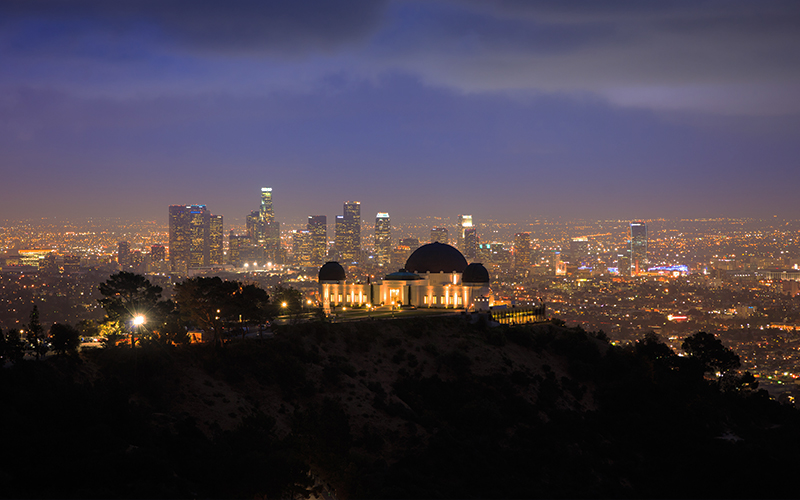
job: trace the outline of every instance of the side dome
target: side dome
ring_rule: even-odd
[[[318,282],[329,281],[344,281],[346,277],[344,268],[337,262],[330,261],[325,263],[320,269],[318,275]]]
[[[463,273],[462,280],[465,283],[490,283],[490,278],[487,269],[480,263],[472,263],[467,266]]]
[[[438,273],[442,272],[446,273],[450,273],[454,272],[461,273],[467,268],[467,262],[463,255],[455,248],[447,244],[437,242],[433,242],[420,247],[411,254],[407,260],[405,265],[405,269],[413,273]]]

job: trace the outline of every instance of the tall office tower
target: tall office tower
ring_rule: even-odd
[[[169,209],[169,215],[170,267],[173,272],[185,272],[190,268],[211,265],[211,248],[218,245],[221,253],[222,216],[213,216],[207,209],[205,205],[171,205]],[[212,218],[214,222],[214,235],[212,239]]]
[[[449,244],[449,236],[448,229],[443,227],[437,228],[432,228],[430,234],[430,243],[437,242],[445,244]]]
[[[229,243],[228,248],[227,263],[234,266],[239,267],[243,264],[247,250],[251,243],[248,235],[236,235],[232,229],[229,235]]]
[[[579,266],[585,266],[589,264],[589,247],[588,238],[584,237],[577,237],[570,240],[570,260],[572,264]]]
[[[131,267],[132,272],[139,274],[141,274],[144,270],[145,257],[140,250],[135,250],[130,253]]]
[[[172,272],[181,272],[185,273],[188,267],[189,243],[189,214],[190,206],[178,205],[173,205],[169,207],[169,252],[170,268]]]
[[[208,244],[210,224],[209,213],[204,205],[192,207],[189,213],[189,243],[188,266],[190,268],[200,267],[208,264],[209,258],[209,248]]]
[[[388,265],[391,260],[391,225],[389,213],[377,213],[375,224],[375,252],[378,264],[384,266]]]
[[[513,250],[514,266],[517,268],[522,268],[530,266],[531,262],[531,246],[530,233],[525,232],[515,234]]]
[[[145,260],[146,265],[145,265],[147,273],[164,273],[168,272],[166,260],[166,248],[162,245],[155,244],[157,245],[151,245],[150,251]]]
[[[254,209],[246,218],[246,230],[252,244],[258,244],[264,241],[264,228],[260,216],[260,211]]]
[[[266,187],[261,187],[261,206],[259,212],[260,233],[256,239],[259,244],[264,248],[265,256],[269,261],[278,261],[280,258],[280,223],[275,220],[272,195],[272,188]]]
[[[343,226],[342,245],[338,249],[343,260],[347,262],[354,262],[360,260],[361,248],[361,217],[360,202],[351,202],[349,201],[344,203],[343,214]]]
[[[645,223],[641,221],[635,221],[630,223],[630,254],[631,270],[634,275],[646,271],[647,263],[647,231]]]
[[[619,275],[624,276],[631,276],[631,264],[630,251],[627,247],[618,253],[617,260],[617,266]]]
[[[316,215],[314,216],[308,216],[307,226],[307,230],[310,234],[311,242],[310,259],[311,265],[323,265],[327,251],[327,217],[324,215]]]
[[[472,227],[464,228],[464,244],[463,246],[464,250],[463,255],[470,261],[475,261],[477,257],[478,243],[478,237],[477,233],[476,228]]]
[[[457,245],[459,249],[463,254],[466,250],[465,246],[465,233],[466,229],[473,227],[473,221],[471,215],[458,215],[457,240]]]
[[[347,239],[346,231],[347,232],[345,219],[342,215],[335,216],[334,237],[334,243],[335,251],[337,255],[335,260],[342,260],[342,250],[346,243]]]
[[[164,262],[166,259],[166,250],[164,246],[159,244],[151,245],[150,258],[151,262]]]
[[[294,260],[296,264],[304,266],[312,266],[313,241],[313,234],[309,231],[300,231],[294,230],[292,233],[292,251]]]
[[[271,223],[275,220],[274,214],[272,198],[272,188],[268,187],[261,187],[261,204],[259,214],[262,221],[266,223]]]
[[[118,244],[118,263],[124,271],[129,271],[132,265],[131,258],[130,247],[130,243],[126,241],[119,241]]]
[[[208,239],[209,253],[208,265],[220,265],[224,264],[224,258],[223,241],[224,237],[223,226],[223,216],[219,215],[213,215],[209,214],[209,235]]]

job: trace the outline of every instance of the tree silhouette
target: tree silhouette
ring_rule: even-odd
[[[740,357],[734,353],[732,349],[725,347],[720,340],[713,335],[705,332],[699,332],[684,339],[681,348],[688,354],[699,361],[703,366],[706,372],[712,371],[724,374],[729,371],[734,370],[740,367]]]
[[[71,354],[76,352],[80,344],[80,332],[73,326],[66,324],[55,323],[50,329],[50,333],[53,349],[57,354],[62,355]]]
[[[301,291],[289,286],[277,285],[274,290],[273,297],[274,295],[273,306],[275,315],[288,314],[296,319],[302,311],[303,305],[303,296]]]
[[[112,322],[117,321],[122,329],[127,329],[133,334],[132,319],[139,315],[143,315],[151,329],[160,327],[164,322],[166,316],[173,308],[172,302],[161,300],[161,287],[152,285],[144,276],[124,271],[113,275],[105,282],[99,285],[99,291],[105,297],[97,300],[106,311],[106,322]]]
[[[40,323],[39,316],[38,306],[34,305],[29,317],[29,321],[26,339],[33,349],[36,356],[37,360],[44,356],[49,349],[44,337],[44,331]]]
[[[214,341],[217,345],[222,345],[225,324],[238,323],[263,322],[270,318],[269,297],[264,290],[254,285],[244,285],[237,281],[224,281],[218,277],[209,278],[200,277],[185,280],[175,286],[175,298],[182,318],[205,331],[213,333]]]
[[[16,364],[23,360],[25,353],[25,346],[21,339],[20,332],[15,329],[10,329],[4,337],[4,349],[5,357],[14,364]]]

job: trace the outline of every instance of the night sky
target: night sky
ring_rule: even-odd
[[[797,189],[800,184],[800,1],[641,2],[415,1],[124,1],[1,0],[0,13],[0,219],[115,217],[166,221],[168,204],[204,204],[233,223],[258,207],[261,186],[273,186],[277,219],[295,222],[311,214],[340,215],[345,200],[360,200],[365,220],[384,210],[398,221],[426,215],[449,217],[468,212],[480,220],[521,221],[544,217],[587,218],[728,217],[798,217]]]

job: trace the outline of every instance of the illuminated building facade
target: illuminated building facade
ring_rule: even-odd
[[[219,215],[209,215],[209,238],[208,242],[209,248],[209,254],[208,265],[220,265],[224,264],[224,255],[223,242],[224,238],[223,223],[223,216]]]
[[[274,213],[272,197],[272,188],[268,187],[261,187],[261,204],[259,214],[261,221],[268,223],[274,222],[275,218]]]
[[[441,227],[436,228],[432,228],[430,234],[430,243],[437,242],[445,244],[449,244],[449,233],[447,228]]]
[[[517,268],[523,268],[531,265],[531,244],[530,233],[527,232],[515,233],[513,250],[514,266]]]
[[[469,227],[464,229],[464,242],[463,244],[464,254],[466,258],[473,260],[477,258],[478,244],[478,237],[477,232],[475,227]]]
[[[172,272],[186,273],[188,269],[222,263],[222,249],[223,221],[222,216],[213,216],[205,205],[171,205],[169,211],[170,266]],[[220,262],[211,262],[212,248],[215,256]],[[214,228],[212,234],[212,219]]]
[[[630,256],[631,270],[632,274],[636,275],[647,270],[647,229],[645,223],[641,221],[635,221],[630,223]]]
[[[340,221],[338,215],[336,222],[336,242],[337,248],[343,261],[348,262],[356,262],[360,260],[361,252],[361,213],[360,202],[353,202],[349,201],[344,203],[343,214]]]
[[[231,231],[228,240],[228,254],[227,263],[240,268],[244,262],[248,249],[251,245],[251,241],[248,235],[238,235]]]
[[[122,270],[126,271],[130,270],[132,264],[131,260],[130,243],[126,241],[119,241],[118,244],[118,255],[117,260]]]
[[[313,216],[308,216],[307,226],[307,230],[310,235],[310,265],[321,265],[324,261],[327,251],[327,217],[324,215],[315,215]]]
[[[379,213],[376,215],[375,226],[375,251],[377,262],[380,265],[384,266],[389,264],[391,260],[391,223],[389,213]]]
[[[585,266],[589,264],[589,245],[588,238],[584,237],[578,237],[570,239],[570,260],[572,264],[579,266]]]
[[[313,237],[311,232],[307,230],[303,231],[294,230],[292,233],[292,252],[295,264],[303,266],[311,266],[313,247]]]
[[[409,256],[403,269],[387,275],[383,279],[368,283],[352,283],[348,281],[343,267],[337,262],[328,262],[320,268],[319,275],[320,296],[325,309],[329,311],[338,307],[355,307],[388,305],[400,307],[437,308],[476,310],[487,310],[491,301],[490,279],[487,269],[480,263],[468,264],[461,252],[449,245],[436,242],[421,246]]]
[[[473,221],[471,215],[458,215],[457,230],[457,246],[462,252],[465,251],[465,229],[473,227]]]

